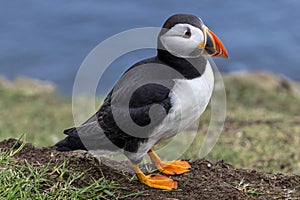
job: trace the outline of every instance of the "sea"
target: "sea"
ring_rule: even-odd
[[[228,50],[229,56],[228,60],[216,58],[215,61],[220,71],[226,73],[241,71],[248,72],[261,70],[270,72],[293,80],[300,81],[300,0],[253,0],[249,1],[227,0],[135,0],[51,0],[0,0],[0,75],[10,79],[14,79],[19,76],[24,76],[51,82],[57,86],[59,93],[66,95],[71,95],[76,75],[82,63],[86,57],[98,44],[119,33],[136,28],[149,27],[160,27],[169,16],[176,13],[188,13],[200,17],[209,28],[218,35]],[[133,64],[142,59],[155,55],[155,49],[147,49],[128,54],[117,60],[105,71],[105,75],[96,93],[103,94],[109,91],[121,74]],[[98,64],[101,66],[101,59]]]

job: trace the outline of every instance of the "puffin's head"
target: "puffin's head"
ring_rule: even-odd
[[[219,38],[211,31],[204,24],[201,19],[195,16],[186,14],[176,14],[167,19],[163,26],[158,39],[158,48],[166,50],[172,54],[177,57],[184,58],[193,58],[198,57],[201,55],[206,55],[220,57],[228,58],[228,54],[224,46]]]

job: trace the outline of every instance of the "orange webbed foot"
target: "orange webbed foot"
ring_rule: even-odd
[[[162,162],[158,163],[157,168],[159,171],[167,175],[177,175],[185,173],[190,171],[191,169],[191,168],[190,164],[186,161],[178,160],[174,160],[176,161]]]
[[[167,175],[177,175],[182,174],[188,172],[192,169],[190,165],[187,161],[178,160],[172,161],[167,162],[161,161],[157,154],[155,153],[153,149],[150,149],[148,153],[151,159],[159,171]]]
[[[176,181],[173,180],[167,177],[160,174],[150,174],[141,179],[140,177],[141,182],[142,182],[147,185],[153,188],[161,189],[166,190],[178,189],[177,188],[178,186]]]
[[[140,181],[150,187],[159,189],[168,190],[177,189],[178,186],[176,181],[173,180],[167,177],[160,174],[152,174],[146,175],[139,169],[138,165],[133,165],[133,167]]]

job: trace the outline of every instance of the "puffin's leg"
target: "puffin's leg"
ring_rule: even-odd
[[[177,189],[177,182],[164,176],[160,174],[152,174],[146,175],[140,170],[138,165],[136,164],[137,165],[132,165],[132,166],[136,173],[140,181],[145,184],[153,188],[168,190]]]
[[[160,172],[161,172],[168,175],[173,175],[182,174],[187,172],[191,170],[191,167],[187,161],[178,160],[166,162],[161,161],[161,160],[158,156],[154,151],[153,149],[150,149],[148,153],[152,161]]]

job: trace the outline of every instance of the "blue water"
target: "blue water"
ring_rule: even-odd
[[[58,86],[60,92],[64,94],[71,94],[74,78],[81,63],[86,56],[98,43],[115,34],[133,28],[151,26],[161,26],[166,18],[175,13],[190,13],[198,16],[221,38],[231,56],[229,60],[216,59],[216,63],[221,71],[226,72],[239,71],[266,70],[300,81],[300,2],[296,0],[253,0],[249,1],[225,0],[153,0],[149,1],[135,0],[130,1],[104,0],[51,0],[46,1],[36,0],[0,0],[0,74],[10,79],[23,75],[53,82]],[[106,92],[123,71],[136,61],[153,55],[155,51],[142,51],[123,58],[116,62],[107,72],[100,92]]]

